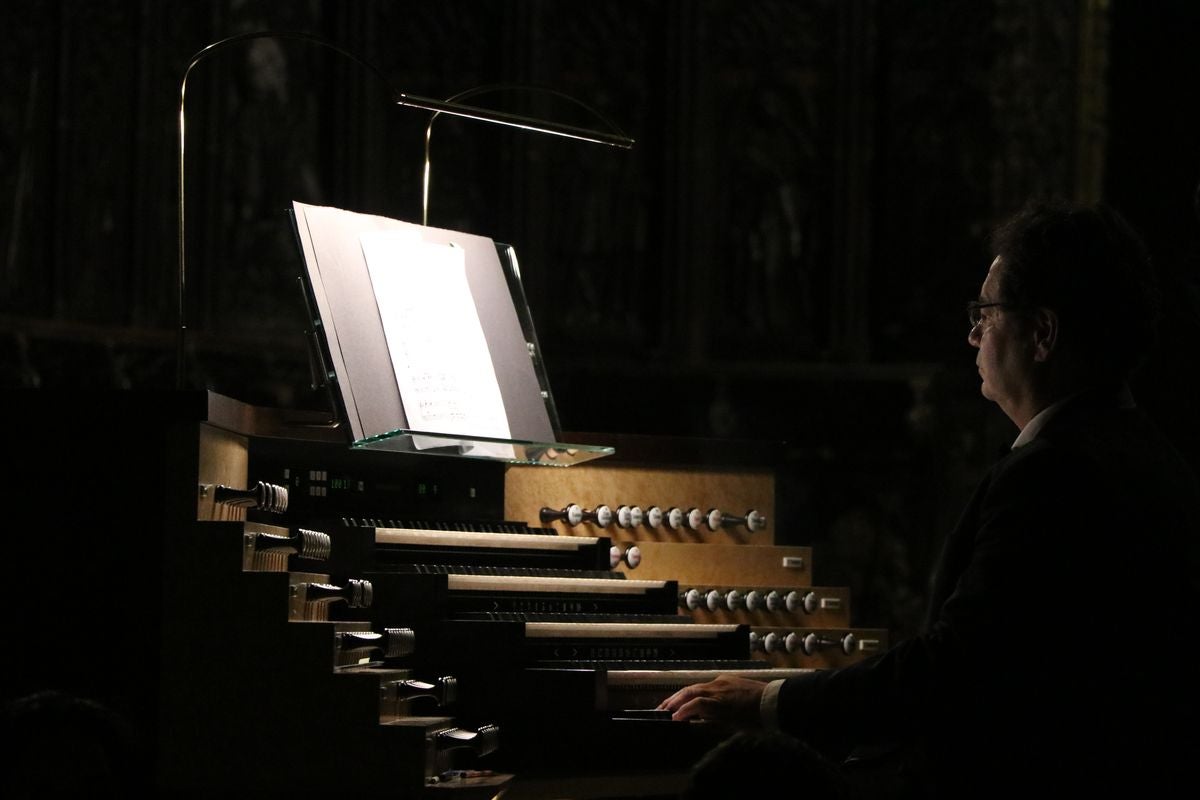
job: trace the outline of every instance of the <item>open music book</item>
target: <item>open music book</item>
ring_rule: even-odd
[[[568,463],[611,453],[612,449],[558,445],[557,419],[511,247],[479,235],[413,224],[389,218],[294,202],[292,214],[306,269],[302,278],[314,330],[313,345],[357,447],[391,450],[411,450],[530,463]]]

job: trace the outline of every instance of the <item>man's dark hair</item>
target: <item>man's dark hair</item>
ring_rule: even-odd
[[[1099,383],[1124,381],[1138,368],[1155,343],[1159,308],[1157,288],[1148,252],[1140,236],[1118,212],[1104,204],[1078,205],[1053,200],[1032,202],[996,230],[992,236],[993,253],[1002,260],[1004,270],[1000,288],[1003,301],[1022,309],[1049,308],[1059,316],[1059,343],[1071,347]]]

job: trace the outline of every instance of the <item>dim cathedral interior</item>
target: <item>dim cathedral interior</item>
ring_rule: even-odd
[[[372,789],[386,796],[559,797],[673,796],[712,736],[653,713],[674,671],[829,669],[868,655],[918,630],[938,549],[982,474],[1013,442],[1013,423],[982,397],[963,312],[989,268],[991,228],[1035,195],[1112,203],[1145,237],[1165,291],[1160,342],[1133,385],[1137,400],[1199,468],[1195,342],[1200,341],[1200,105],[1188,94],[1200,76],[1200,4],[1179,0],[644,0],[640,2],[229,0],[170,2],[23,0],[0,7],[6,45],[0,57],[0,379],[11,404],[4,487],[12,522],[7,567],[20,617],[6,701],[54,688],[119,710],[143,735],[149,785],[173,791]],[[304,292],[294,202],[477,235],[513,247],[554,413],[554,443],[596,445],[602,456],[564,469],[350,447],[345,403],[332,392]],[[629,149],[589,143],[398,106],[397,91],[630,138]],[[181,157],[181,83],[188,66],[186,158]],[[574,544],[542,551],[532,537]],[[244,37],[193,62],[207,45]],[[342,501],[343,481],[368,490]],[[577,581],[569,601],[553,581]]]

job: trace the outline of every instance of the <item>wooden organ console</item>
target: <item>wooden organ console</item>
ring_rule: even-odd
[[[616,437],[617,455],[566,469],[349,449],[338,430],[198,392],[132,403],[119,398],[87,436],[34,437],[27,456],[43,468],[66,457],[72,444],[126,452],[145,463],[155,502],[122,509],[119,492],[95,464],[92,505],[110,542],[74,568],[121,587],[110,600],[92,583],[90,610],[120,609],[122,618],[99,623],[122,632],[100,639],[90,668],[57,671],[37,663],[24,669],[89,690],[88,676],[121,684],[116,698],[135,696],[152,739],[155,781],[165,793],[366,791],[386,795],[530,798],[669,797],[681,789],[691,763],[728,733],[706,723],[674,723],[653,708],[676,688],[726,672],[768,679],[852,662],[886,646],[886,631],[855,626],[847,589],[814,584],[812,548],[774,543],[789,522],[776,517],[774,472],[763,454],[709,443]],[[33,544],[23,558],[53,558]],[[143,520],[125,530],[121,522],[136,512]],[[34,399],[27,413],[52,413]]]

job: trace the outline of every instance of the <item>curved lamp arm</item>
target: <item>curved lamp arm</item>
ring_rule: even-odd
[[[539,86],[512,84],[493,84],[473,88],[454,95],[443,101],[439,101],[402,94],[397,99],[397,104],[434,111],[426,128],[422,202],[422,225],[428,225],[428,205],[431,169],[430,149],[433,123],[441,113],[491,121],[573,139],[627,149],[633,148],[634,140],[626,135],[613,121],[594,108],[571,96],[559,91]],[[575,104],[600,119],[611,130],[606,132],[529,118],[497,111],[461,105],[458,101],[466,98],[495,91],[536,91],[552,95]]]
[[[379,69],[344,49],[318,37],[306,33],[268,30],[235,35],[210,44],[193,55],[184,72],[180,85],[178,126],[179,140],[178,167],[178,308],[178,331],[176,385],[177,389],[185,388],[186,339],[187,333],[186,298],[187,281],[185,235],[185,109],[187,81],[193,69],[210,55],[231,45],[263,38],[302,40],[335,51],[373,73],[387,85],[387,79]]]
[[[179,120],[178,275],[178,315],[177,388],[185,389],[186,338],[187,334],[186,295],[187,284],[185,230],[185,108],[187,78],[198,64],[216,51],[238,43],[265,38],[301,40],[334,51],[373,73],[387,85],[387,79],[378,68],[339,46],[310,34],[295,32],[266,30],[235,35],[215,42],[198,51],[189,61],[180,85]],[[583,106],[605,122],[615,133],[595,131],[554,122],[459,104],[454,100],[504,86],[488,86],[466,91],[445,101],[441,101],[398,92],[393,87],[391,100],[398,105],[432,111],[435,117],[442,113],[543,133],[625,148],[631,148],[634,141],[626,136],[604,116],[575,99],[551,90],[545,90]],[[427,216],[427,205],[429,173],[429,143],[432,120],[426,134],[425,193],[422,216]]]

